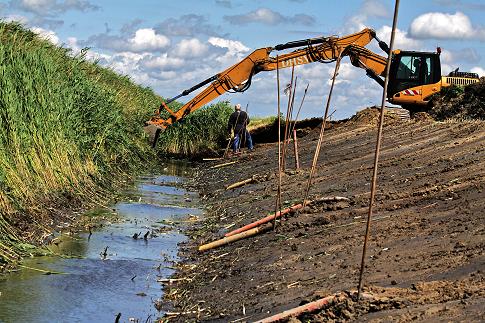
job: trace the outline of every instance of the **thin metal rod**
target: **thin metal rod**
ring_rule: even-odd
[[[281,208],[281,188],[282,180],[281,175],[282,177],[281,166],[281,122],[280,99],[280,89],[279,66],[279,57],[277,54],[276,58],[277,88],[277,102],[278,124],[278,183],[277,196],[275,206],[275,215]],[[273,231],[276,227],[276,217],[274,217],[273,226]]]
[[[371,185],[371,193],[365,234],[360,271],[359,278],[357,300],[360,300],[362,282],[366,256],[367,246],[370,235],[371,221],[377,183],[378,164],[379,160],[380,151],[384,119],[384,111],[387,94],[387,89],[389,78],[389,74],[392,57],[392,52],[394,43],[396,24],[397,26],[397,21],[399,5],[399,0],[396,0],[393,21],[390,44],[389,48],[390,48],[386,67],[386,71],[381,103],[381,107],[375,153],[373,175]]]
[[[337,59],[333,77],[332,78],[332,82],[328,97],[326,106],[319,137],[314,155],[311,169],[309,178],[307,184],[303,201],[303,207],[305,207],[307,202],[312,181],[316,166],[319,156],[324,133],[330,104],[336,77],[337,77],[340,65],[341,59],[341,52]]]

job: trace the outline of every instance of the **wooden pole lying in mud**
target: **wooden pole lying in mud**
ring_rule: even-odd
[[[384,119],[384,111],[387,94],[387,89],[389,78],[390,67],[392,58],[392,53],[395,36],[399,4],[399,0],[395,0],[395,6],[389,51],[387,62],[385,76],[386,74],[383,90],[381,105],[380,117],[378,127],[374,162],[373,175],[371,185],[371,194],[370,198],[366,229],[364,240],[359,279],[357,300],[360,300],[361,289],[366,255],[367,245],[370,235],[370,229],[374,202],[377,183],[378,164],[379,160],[380,151]]]
[[[269,215],[259,220],[237,229],[225,234],[226,237],[228,237],[248,230],[258,226],[269,222],[274,219],[293,211],[300,209],[304,206],[300,203],[279,211],[274,214]]]
[[[234,189],[235,188],[246,185],[247,184],[251,183],[256,180],[254,179],[256,178],[252,177],[251,178],[241,181],[234,183],[226,187],[226,190]]]
[[[264,232],[270,230],[272,226],[271,224],[266,224],[268,225],[257,227],[255,228],[247,231],[217,240],[210,243],[206,244],[203,245],[198,248],[199,251],[204,251],[225,245],[231,242],[240,240],[249,237],[256,235],[262,232]]]
[[[345,296],[341,293],[329,296],[306,304],[277,314],[267,318],[254,322],[257,323],[269,323],[281,321],[286,319],[292,316],[296,317],[304,313],[308,312],[312,312],[320,309],[325,306],[341,300],[345,299]]]
[[[224,163],[222,164],[218,164],[211,167],[209,168],[213,169],[227,166],[237,163],[236,162],[238,161],[233,161],[231,162]]]
[[[341,58],[342,53],[340,53],[337,60],[334,72],[332,79],[332,82],[328,97],[324,115],[316,148],[308,181],[303,200],[304,206],[306,206],[306,201],[308,197],[310,189],[312,183],[312,179],[315,171],[317,162],[319,157],[321,145],[322,143],[324,131],[325,131],[326,121],[328,117],[328,113],[332,95],[336,77],[337,77],[340,66]]]

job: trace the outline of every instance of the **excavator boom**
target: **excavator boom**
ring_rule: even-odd
[[[243,92],[249,88],[253,76],[259,72],[285,68],[317,62],[328,63],[335,61],[340,56],[349,56],[353,65],[362,68],[375,77],[383,75],[387,59],[363,48],[375,38],[384,51],[389,52],[387,45],[376,37],[375,32],[371,29],[365,29],[357,33],[343,37],[323,37],[300,40],[277,45],[273,47],[260,48],[254,51],[242,60],[218,74],[211,77],[163,103],[156,114],[148,123],[162,130],[225,93],[230,91]],[[169,109],[167,104],[204,86],[207,87],[185,104],[176,112]],[[294,49],[294,51],[274,57],[270,57],[270,52]],[[168,111],[170,115],[167,119],[161,118],[160,113],[162,108]]]

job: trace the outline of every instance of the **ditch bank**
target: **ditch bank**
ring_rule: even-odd
[[[309,200],[317,201],[297,213],[289,213],[276,223],[276,229],[203,252],[197,250],[200,245],[222,238],[228,232],[264,217],[274,210],[277,191],[277,148],[275,144],[259,144],[253,153],[231,158],[235,163],[225,167],[211,168],[229,160],[201,163],[191,185],[200,191],[201,200],[209,206],[205,220],[186,230],[190,240],[182,245],[180,255],[183,260],[174,276],[177,280],[166,290],[165,298],[174,314],[168,320],[177,322],[196,321],[227,322],[255,321],[318,299],[343,292],[344,296],[321,310],[298,318],[313,320],[427,320],[437,318],[447,320],[483,320],[485,281],[483,277],[485,237],[485,220],[483,214],[485,207],[485,121],[405,121],[391,117],[386,119],[378,179],[376,203],[364,276],[364,291],[372,297],[357,305],[351,293],[357,287],[372,172],[376,133],[374,112],[366,111],[337,128],[326,130]],[[319,130],[315,129],[299,140],[301,170],[295,170],[292,153],[288,156],[286,170],[282,177],[282,201],[285,207],[301,201],[308,177]],[[255,179],[243,186],[227,191],[226,186],[250,178]],[[344,201],[335,202],[335,197],[344,197]]]

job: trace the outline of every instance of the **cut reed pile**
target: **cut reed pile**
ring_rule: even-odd
[[[34,241],[48,229],[43,226],[50,224],[45,211],[50,206],[96,199],[100,189],[109,189],[113,182],[113,178],[153,160],[154,154],[149,148],[142,130],[143,123],[159,103],[159,98],[149,89],[133,84],[128,78],[84,60],[83,54],[73,58],[68,49],[57,47],[16,23],[0,23],[0,267],[19,258],[22,253],[21,241]]]

